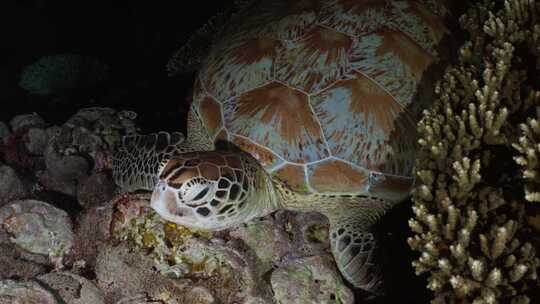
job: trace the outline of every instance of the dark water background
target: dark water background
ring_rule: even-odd
[[[7,122],[15,115],[37,111],[49,123],[62,123],[80,107],[101,106],[135,110],[139,115],[138,122],[147,130],[175,130],[182,121],[185,113],[185,98],[193,81],[193,75],[189,74],[172,78],[167,76],[165,66],[169,58],[177,48],[183,44],[192,33],[231,1],[129,1],[79,0],[75,1],[59,0],[1,0],[0,5],[0,120]],[[70,92],[67,98],[31,96],[18,86],[18,78],[23,68],[43,56],[66,53],[85,55],[95,58],[109,66],[110,79],[100,87]]]

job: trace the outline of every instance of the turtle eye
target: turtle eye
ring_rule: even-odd
[[[213,193],[215,186],[212,182],[205,179],[199,178],[194,178],[183,185],[179,191],[179,195],[182,199],[184,203],[189,205],[194,204],[199,205],[206,198]]]
[[[195,201],[201,200],[209,191],[210,189],[210,187],[206,186],[208,187],[206,187],[199,192],[193,199]]]

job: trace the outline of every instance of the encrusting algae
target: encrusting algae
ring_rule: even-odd
[[[540,94],[536,75],[540,67],[540,14],[540,3],[529,0],[511,0],[507,1],[484,1],[471,7],[460,19],[461,26],[469,34],[468,41],[460,48],[457,62],[448,68],[443,78],[436,86],[437,99],[431,109],[425,110],[419,125],[419,155],[416,169],[417,185],[413,191],[414,215],[409,224],[414,234],[408,241],[411,248],[421,254],[413,263],[417,274],[427,274],[427,287],[435,293],[432,303],[530,303],[530,292],[538,287],[537,270],[540,264],[535,248],[539,245],[532,226],[528,224],[538,206],[532,203],[540,200],[538,160],[540,132],[538,121],[540,110]]]
[[[182,248],[190,238],[199,238],[207,240],[211,238],[211,233],[202,231],[196,231],[174,223],[161,221],[158,215],[149,208],[145,202],[144,198],[140,198],[140,200],[128,201],[119,200],[116,206],[118,211],[116,215],[117,220],[113,225],[112,229],[116,238],[120,240],[127,240],[132,242],[137,248],[148,250],[154,258],[157,267],[162,273],[172,275],[176,277],[182,277],[192,275],[209,275],[216,270],[218,265],[214,265],[210,267],[211,262],[208,255],[201,253],[201,255],[196,257],[188,256]],[[203,272],[207,271],[212,267],[211,273],[203,274]]]

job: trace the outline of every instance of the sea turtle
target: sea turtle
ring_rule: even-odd
[[[439,60],[437,46],[448,31],[442,21],[441,10],[433,10],[435,1],[422,1],[308,0],[256,1],[237,15],[222,31],[200,68],[194,85],[193,100],[188,117],[187,139],[180,133],[162,133],[127,137],[113,164],[115,181],[127,190],[152,189],[151,206],[165,220],[200,229],[221,230],[266,215],[280,208],[322,212],[329,220],[331,249],[341,274],[354,286],[375,292],[381,284],[381,272],[376,262],[377,239],[373,231],[374,224],[390,208],[407,197],[414,182],[415,119],[410,110],[423,101],[420,84],[431,80],[425,70]],[[228,142],[238,149],[217,149],[220,142]]]

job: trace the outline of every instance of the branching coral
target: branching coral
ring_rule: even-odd
[[[537,156],[539,151],[540,130],[537,113],[535,118],[528,118],[533,111],[540,112],[538,85],[535,74],[540,67],[540,49],[538,45],[540,34],[540,4],[530,0],[486,1],[470,8],[459,21],[469,35],[469,40],[460,48],[458,62],[447,69],[443,78],[436,86],[437,99],[431,109],[425,111],[418,125],[420,148],[416,171],[418,183],[413,192],[414,215],[409,224],[415,235],[409,239],[409,246],[422,254],[413,264],[417,274],[428,273],[428,288],[434,292],[433,303],[496,303],[508,301],[515,303],[529,303],[528,292],[538,284],[537,272],[540,262],[536,254],[534,240],[526,238],[532,233],[525,219],[530,207],[529,201],[540,200]],[[523,190],[523,179],[529,181]],[[536,59],[536,66],[527,63]]]
[[[512,144],[519,151],[520,155],[514,158],[517,163],[523,167],[523,178],[527,181],[525,185],[525,199],[532,202],[540,202],[540,165],[539,161],[540,155],[540,125],[539,121],[540,117],[540,107],[535,107],[535,117],[527,118],[526,122],[521,124],[520,126],[522,134],[517,143]],[[540,92],[531,92],[529,99],[534,101],[535,104],[540,103]]]

